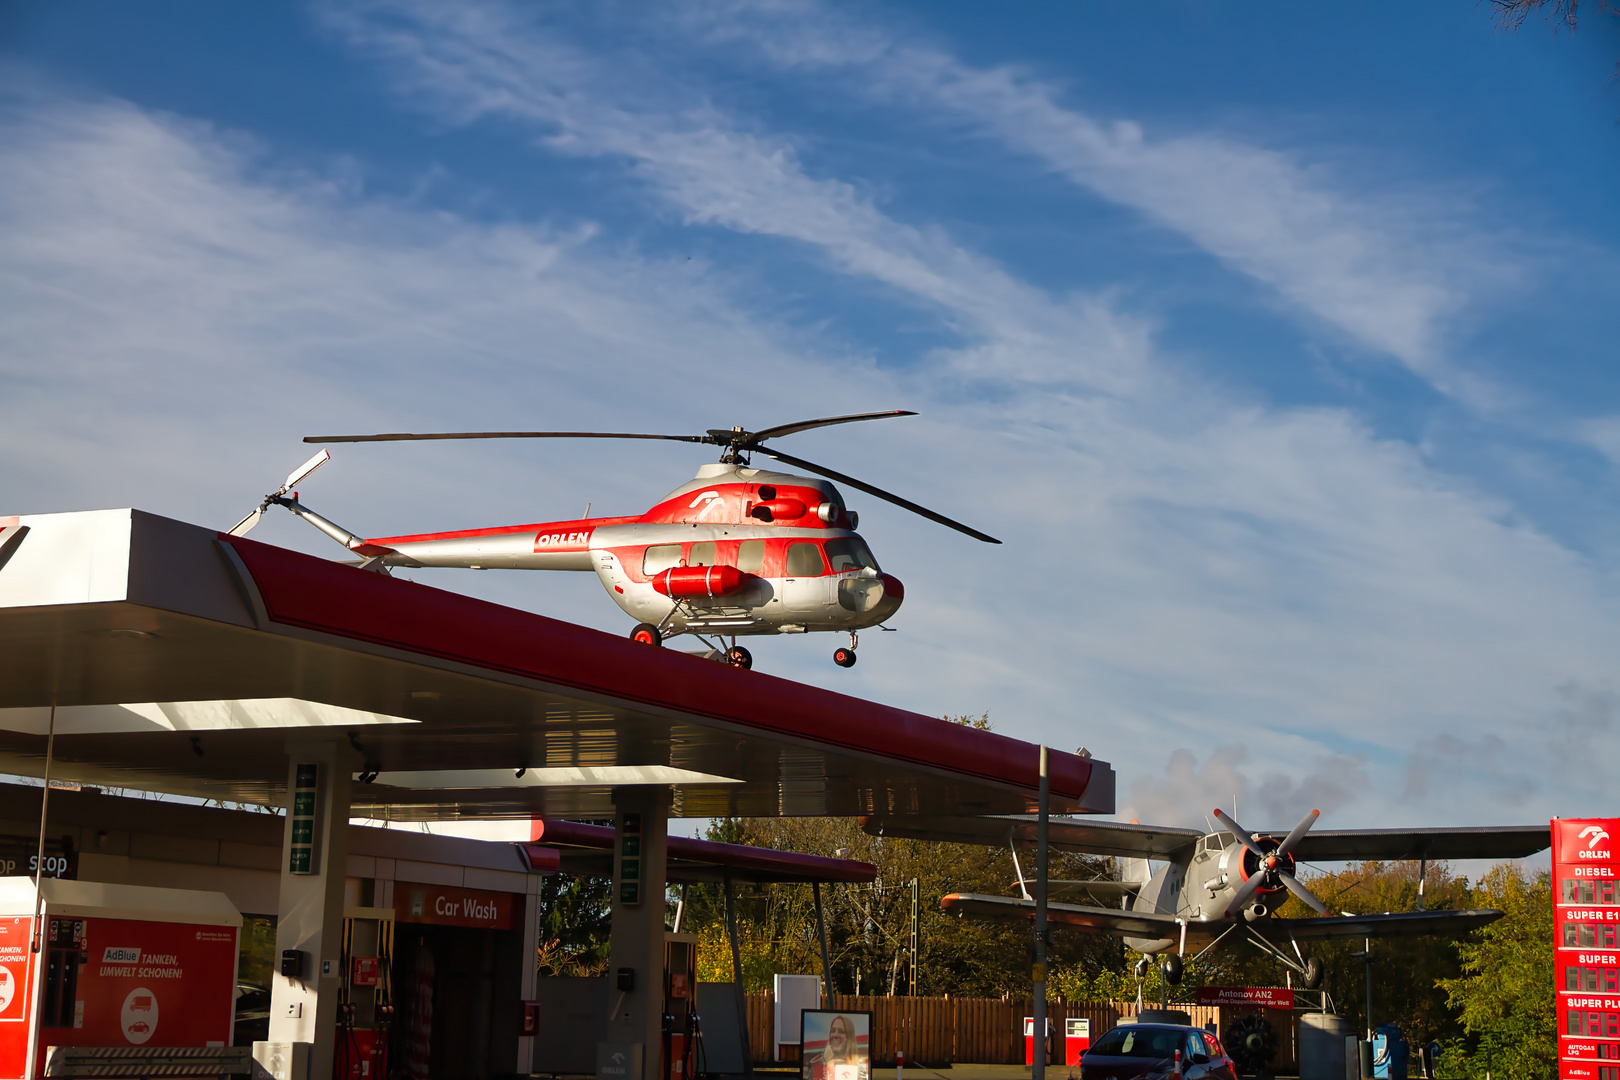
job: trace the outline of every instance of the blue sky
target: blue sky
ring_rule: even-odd
[[[1620,169],[1620,21],[1596,13],[1573,35],[1537,23],[1503,34],[1486,6],[1363,4],[1241,10],[1205,2],[1020,6],[774,2],[672,6],[338,1],[313,5],[27,4],[0,13],[0,511],[36,512],[127,505],[227,527],[304,455],[301,435],[327,431],[585,428],[682,432],[886,408],[916,408],[919,418],[798,435],[788,449],[900,492],[1006,539],[991,549],[850,492],[878,558],[909,587],[895,635],[868,634],[857,669],[833,668],[830,637],[760,642],[758,667],[932,713],[990,713],[999,730],[1114,761],[1125,813],[1188,825],[1235,795],[1255,827],[1286,826],[1314,804],[1337,826],[1488,822],[1613,812],[1606,757],[1616,749],[1620,456]],[[345,526],[375,535],[642,510],[706,460],[681,446],[495,444],[341,447],[303,495]],[[419,579],[622,633],[629,625],[591,576],[418,572]],[[335,555],[311,529],[270,517],[255,537]]]

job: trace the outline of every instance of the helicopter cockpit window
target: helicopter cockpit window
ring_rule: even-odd
[[[764,540],[747,540],[740,542],[736,564],[737,569],[743,572],[757,574],[762,571],[763,565],[765,544]]]
[[[866,544],[858,538],[840,538],[826,541],[826,555],[834,573],[867,568],[878,569],[877,564]]]
[[[824,566],[820,550],[816,544],[811,542],[796,542],[789,545],[786,560],[786,575],[790,577],[804,577],[819,576],[824,573]]]
[[[695,543],[691,547],[687,562],[688,566],[712,566],[716,564],[717,543],[713,542],[705,542],[703,543]]]
[[[665,570],[679,565],[681,556],[681,546],[677,544],[651,545],[645,550],[643,572],[645,576],[651,577]]]

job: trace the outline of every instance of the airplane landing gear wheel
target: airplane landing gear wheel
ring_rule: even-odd
[[[744,647],[735,645],[726,652],[725,657],[726,662],[732,666],[746,670],[750,670],[752,666],[752,657],[750,651]]]
[[[1160,965],[1161,974],[1167,984],[1173,986],[1179,985],[1182,980],[1184,968],[1183,962],[1180,956],[1172,954],[1163,958]]]
[[[833,657],[835,664],[841,667],[848,668],[852,667],[856,664],[857,656],[854,650],[846,648],[840,648],[834,651]]]
[[[658,646],[662,645],[662,636],[657,627],[648,623],[640,623],[633,628],[629,636],[631,641]]]
[[[1239,1018],[1229,1025],[1229,1030],[1221,1034],[1221,1040],[1241,1073],[1248,1075],[1259,1073],[1272,1061],[1277,1049],[1277,1036],[1262,1014],[1251,1014]]]
[[[1312,990],[1320,988],[1324,974],[1324,967],[1322,961],[1318,958],[1313,957],[1305,960],[1303,980],[1305,988]]]

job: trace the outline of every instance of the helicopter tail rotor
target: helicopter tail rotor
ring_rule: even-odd
[[[329,451],[323,449],[316,454],[288,475],[283,485],[276,491],[266,496],[260,505],[228,530],[228,535],[237,536],[244,536],[255,527],[273,501],[285,495],[331,457]]]

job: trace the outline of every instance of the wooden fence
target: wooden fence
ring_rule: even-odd
[[[965,998],[859,997],[837,994],[824,1008],[872,1014],[871,1054],[874,1065],[893,1066],[896,1051],[903,1051],[908,1063],[936,1067],[960,1063],[991,1064],[1024,1064],[1023,1018],[1032,1015],[1032,998],[984,999]],[[747,994],[749,1044],[755,1065],[798,1062],[798,1046],[782,1046],[780,1057],[773,1058],[774,1002],[770,993]],[[1048,1003],[1053,1032],[1061,1036],[1065,1018],[1088,1017],[1093,1040],[1138,1011],[1134,1002],[1071,1002],[1059,1000]],[[1296,1060],[1293,1014],[1277,1012],[1267,1014],[1279,1036],[1279,1049],[1272,1068],[1287,1071]],[[1212,1021],[1221,1029],[1238,1016],[1257,1010],[1175,1005],[1190,1015],[1192,1024],[1201,1028]],[[1049,1058],[1050,1064],[1062,1064],[1060,1039],[1054,1039]]]

